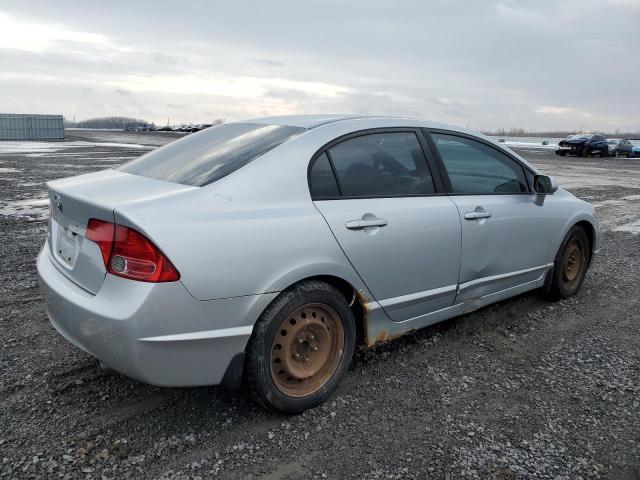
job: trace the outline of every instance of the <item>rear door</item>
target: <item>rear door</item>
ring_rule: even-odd
[[[422,134],[419,130],[405,129],[391,129],[356,133],[339,139],[314,156],[309,172],[310,189],[316,206],[323,215],[344,252],[375,298],[393,321],[407,320],[451,305],[455,297],[460,265],[460,222],[455,205],[436,188],[442,184],[438,176],[434,176],[424,155]]]
[[[445,181],[450,192],[450,197],[457,207],[462,225],[462,256],[457,303],[476,298],[540,279],[545,272],[550,245],[555,233],[554,217],[548,213],[550,205],[531,192],[530,186],[534,175],[518,161],[487,142],[468,136],[446,131],[433,131],[430,136],[446,176]]]

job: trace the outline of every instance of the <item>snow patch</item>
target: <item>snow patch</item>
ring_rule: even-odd
[[[502,144],[510,147],[525,148],[536,149],[555,150],[558,146],[554,143],[548,143],[547,145],[543,145],[542,142],[535,143],[535,142],[508,141],[502,142]]]
[[[0,215],[22,218],[26,217],[41,220],[47,220],[49,208],[49,198],[38,198],[36,199],[30,199],[7,202],[0,202]]]
[[[5,154],[15,154],[19,153],[32,154],[38,154],[51,153],[74,148],[84,148],[109,147],[138,150],[148,150],[155,147],[140,144],[130,143],[94,142],[79,141],[65,142],[10,142],[0,142],[0,155]]]
[[[640,220],[636,220],[636,221],[615,227],[613,230],[616,231],[629,232],[635,234],[640,234]]]

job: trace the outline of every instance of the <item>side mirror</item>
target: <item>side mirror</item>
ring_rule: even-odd
[[[556,181],[553,177],[545,175],[535,175],[533,188],[535,193],[540,194],[553,194],[558,189],[558,185]]]

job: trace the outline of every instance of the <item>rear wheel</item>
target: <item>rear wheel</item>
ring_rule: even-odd
[[[582,157],[589,157],[590,155],[590,153],[588,147],[583,147],[580,151],[579,156]]]
[[[549,291],[549,296],[553,299],[561,299],[569,297],[575,294],[580,287],[584,279],[589,264],[590,254],[589,242],[586,233],[582,227],[578,226],[574,226],[565,237],[557,253],[554,263],[553,275]]]
[[[257,401],[268,409],[285,413],[300,413],[321,403],[328,398],[336,388],[348,369],[354,351],[356,334],[354,316],[343,295],[329,284],[317,281],[305,281],[283,292],[267,309],[256,324],[247,348],[246,367],[246,384]]]

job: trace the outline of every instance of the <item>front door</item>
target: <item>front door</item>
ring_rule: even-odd
[[[450,180],[451,198],[457,207],[462,225],[462,249],[459,292],[456,303],[498,292],[513,287],[540,280],[548,268],[547,262],[551,240],[556,227],[555,221],[544,209],[549,207],[530,191],[527,171],[521,163],[491,146],[466,137],[433,132],[431,136]]]
[[[353,136],[331,147],[316,159],[310,174],[311,189],[315,204],[326,220],[342,249],[375,298],[393,321],[403,321],[452,305],[455,298],[460,264],[460,223],[456,207],[446,195],[437,195],[431,173],[420,144],[417,131],[390,131]]]

